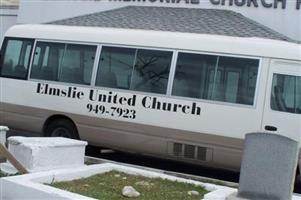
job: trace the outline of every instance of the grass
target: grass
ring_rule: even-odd
[[[13,176],[20,175],[19,173],[13,174],[7,174],[3,172],[0,170],[0,178],[3,177]]]
[[[0,171],[0,179],[2,177],[6,177],[8,175],[4,173],[1,171]]]
[[[202,199],[203,195],[208,192],[203,187],[192,184],[183,183],[165,180],[158,178],[153,179],[140,176],[129,175],[127,174],[115,171],[112,171],[107,173],[95,175],[88,178],[82,179],[66,182],[55,182],[51,184],[51,186],[93,198],[105,200],[116,200],[129,199],[122,196],[121,192],[124,186],[132,186],[142,195],[135,199],[144,200],[166,200],[170,199],[175,200],[196,200]],[[187,192],[192,190],[198,191],[200,195],[196,196],[190,196]],[[139,182],[141,183],[141,181],[147,182],[149,184],[136,184]]]
[[[94,165],[95,163],[91,161],[85,161],[85,165]]]

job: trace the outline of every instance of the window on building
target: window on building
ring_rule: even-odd
[[[178,57],[173,85],[172,95],[179,96],[211,100],[242,104],[253,105],[254,101],[255,92],[258,69],[259,64],[259,60],[254,59],[238,58],[221,56],[184,53],[179,53]]]
[[[274,74],[273,77],[272,89],[271,100],[271,108],[274,110],[292,113],[296,113],[300,114],[301,112],[301,78],[300,76],[296,76],[279,74]]]
[[[7,39],[4,41],[3,48],[3,56],[1,60],[1,76],[7,77],[14,78],[26,79],[28,71],[31,54],[33,44],[33,40],[25,39]]]
[[[132,48],[110,47],[103,47],[102,52],[100,58],[99,67],[96,80],[96,85],[106,87],[116,88],[133,90],[146,92],[159,93],[163,94],[166,93],[168,79],[172,56],[172,52],[153,50],[136,49]]]
[[[55,81],[72,83],[81,84],[90,84],[96,51],[96,46],[85,45],[69,44],[60,43],[42,42],[37,42],[31,73],[31,78],[36,79],[48,80]]]

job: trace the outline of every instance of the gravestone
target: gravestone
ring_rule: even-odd
[[[243,155],[239,185],[239,189],[237,195],[238,198],[231,198],[234,199],[270,200],[288,200],[292,198],[293,188],[299,151],[298,142],[280,135],[264,133],[252,133],[246,135],[245,145]]]

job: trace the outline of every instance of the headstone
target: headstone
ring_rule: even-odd
[[[231,198],[235,199],[270,200],[288,200],[292,198],[293,187],[296,170],[298,154],[299,151],[298,142],[280,135],[264,133],[250,133],[252,134],[247,134],[245,142],[239,183],[239,187],[237,195],[238,198]]]

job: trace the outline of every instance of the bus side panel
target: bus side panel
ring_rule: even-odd
[[[90,142],[124,150],[162,156],[169,155],[171,147],[169,143],[178,143],[207,148],[208,159],[217,164],[228,162],[225,166],[236,167],[239,162],[243,139],[246,133],[259,131],[260,129],[263,106],[265,89],[265,82],[267,71],[267,60],[263,58],[260,72],[254,106],[250,106],[210,101],[204,101],[196,99],[174,98],[155,94],[124,91],[76,86],[64,83],[36,81],[26,81],[1,78],[1,102],[7,105],[21,106],[18,108],[6,107],[6,113],[19,113],[30,117],[16,120],[12,114],[11,120],[15,120],[11,125],[20,128],[25,125],[19,121],[25,121],[29,124],[38,124],[32,127],[35,131],[42,130],[38,117],[44,121],[53,114],[66,113],[77,124],[81,138]],[[158,104],[168,103],[178,109],[165,110]],[[111,102],[100,100],[101,95],[118,99]],[[191,148],[187,146],[187,156],[191,152]],[[131,115],[124,117],[128,110]]]
[[[0,124],[3,125],[7,126],[12,129],[19,130],[23,130],[27,132],[41,133],[42,132],[42,128],[45,120],[44,119],[45,114],[40,113],[38,109],[30,107],[20,106],[12,104],[2,103],[0,103],[1,110],[0,113]]]
[[[58,114],[71,118],[75,123],[80,134],[80,138],[87,141],[91,144],[123,151],[134,153],[147,155],[185,162],[234,170],[239,170],[240,165],[243,140],[199,133],[159,127],[118,121],[116,120],[101,119],[61,112],[55,112],[50,110],[3,103],[1,103],[1,106],[6,112],[0,111],[0,123],[8,126],[13,129],[29,132],[41,133],[45,120],[50,116]],[[183,154],[178,156],[174,155],[173,148],[175,143],[186,145],[193,145],[196,147],[206,148],[210,153],[208,160],[204,161],[196,158],[186,158]]]
[[[75,119],[86,123],[84,124],[78,124],[78,129],[81,134],[81,138],[88,141],[93,144],[128,152],[147,155],[186,162],[234,170],[239,170],[240,166],[243,144],[243,140],[232,138],[199,133],[146,125],[112,120],[88,118],[81,116],[71,116]],[[198,151],[197,146],[206,149],[207,153],[205,160],[198,159]],[[184,155],[184,150],[186,145],[193,146],[194,150],[192,157]],[[175,155],[174,149],[176,144],[183,144],[183,149],[181,155]]]
[[[257,105],[253,107],[215,102],[173,98],[151,94],[133,93],[110,90],[86,88],[77,86],[70,86],[66,84],[26,81],[2,78],[2,82],[5,87],[2,86],[1,102],[5,103],[18,105],[67,113],[128,122],[175,129],[187,131],[198,132],[236,138],[243,139],[245,133],[252,132],[260,130],[263,100],[262,98],[257,98]],[[174,107],[178,109],[166,111],[161,107],[158,109],[152,106],[155,101],[162,104],[167,103]],[[112,95],[112,98],[117,97],[117,103],[98,101],[100,95],[108,97]],[[262,97],[264,85],[260,84],[258,95]],[[180,107],[190,108],[189,112],[185,112]],[[105,113],[98,110],[102,105],[105,109]],[[98,95],[91,99],[91,93]],[[121,112],[125,112],[122,114],[117,112],[118,107]],[[70,91],[71,96],[65,96]],[[193,107],[195,107],[195,112],[193,112]],[[122,104],[118,103],[122,100]],[[74,92],[75,96],[72,96]]]
[[[276,130],[264,130],[274,134],[279,134],[288,137],[297,141],[301,143],[301,75],[301,62],[278,60],[272,60],[269,73],[268,80],[266,98],[262,128],[264,129],[268,126],[272,126],[276,128]]]

